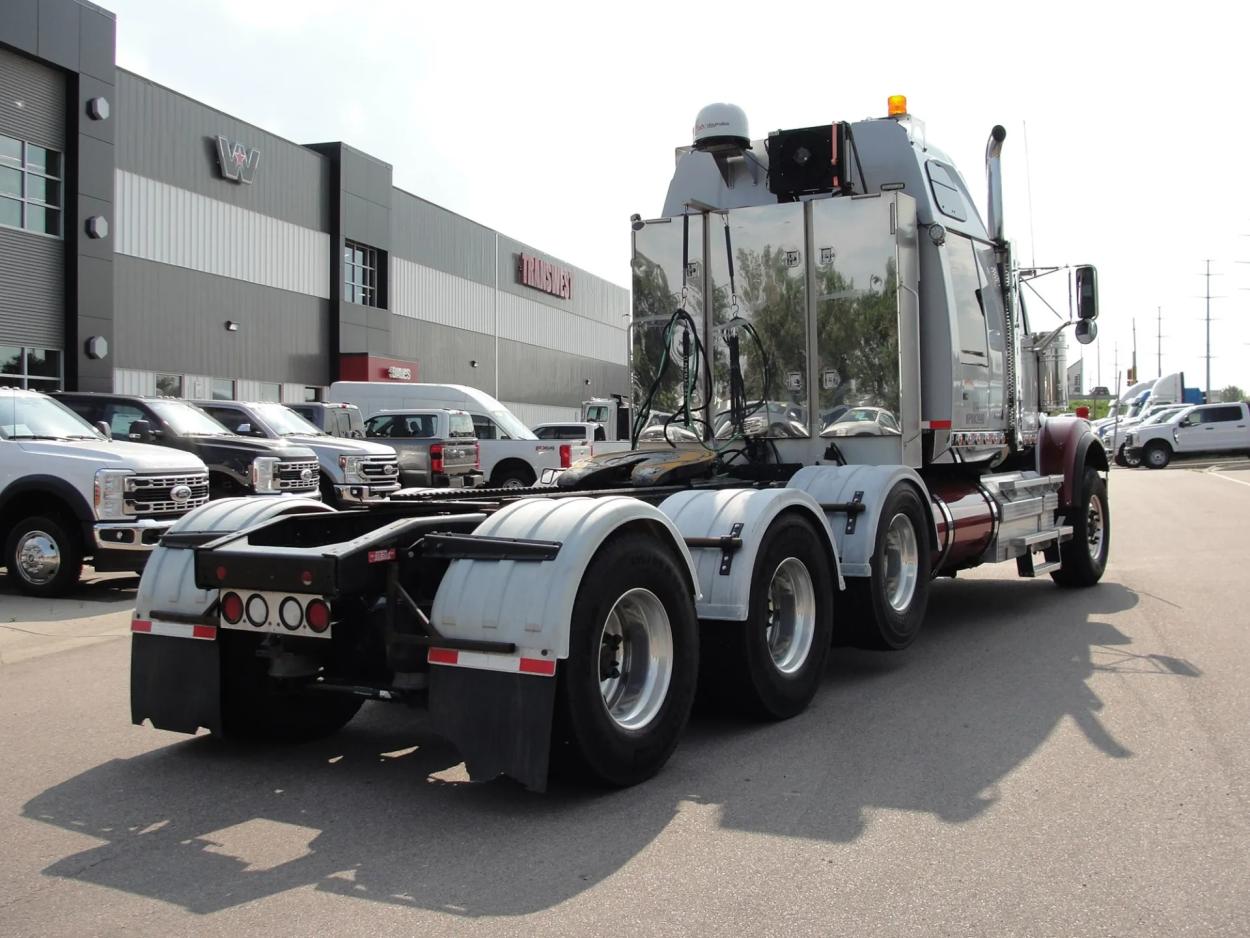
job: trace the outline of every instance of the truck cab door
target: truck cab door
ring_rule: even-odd
[[[1218,448],[1215,438],[1216,430],[1214,424],[1207,422],[1204,412],[1207,408],[1198,408],[1192,412],[1177,425],[1173,436],[1177,452],[1193,453],[1212,448]]]

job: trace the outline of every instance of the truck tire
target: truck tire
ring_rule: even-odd
[[[363,698],[345,694],[307,691],[305,681],[271,678],[268,673],[269,659],[257,656],[258,638],[252,634],[222,631],[222,661],[221,704],[222,734],[225,738],[282,742],[303,742],[331,735],[347,724],[363,705]]]
[[[513,464],[502,467],[496,470],[491,479],[491,486],[498,488],[524,488],[532,486],[537,479],[531,467]]]
[[[568,658],[561,662],[557,677],[556,714],[552,747],[554,767],[606,786],[623,787],[638,783],[656,774],[673,753],[690,714],[697,683],[699,656],[697,619],[687,576],[673,553],[645,534],[625,533],[609,540],[598,552],[585,573],[573,607]]]
[[[860,647],[881,650],[903,650],[914,641],[924,620],[930,585],[929,511],[911,485],[899,484],[888,494],[879,516],[869,577],[847,578],[847,590],[853,621],[848,623],[852,641]]]
[[[1142,460],[1145,465],[1152,469],[1163,469],[1170,463],[1172,455],[1171,447],[1167,443],[1155,440],[1149,443],[1144,449]]]
[[[30,595],[42,597],[60,597],[68,594],[79,582],[83,561],[83,545],[81,536],[72,523],[59,517],[41,515],[18,520],[9,534],[5,546],[4,560],[11,581],[20,590]]]
[[[1061,568],[1050,574],[1055,583],[1066,587],[1089,587],[1099,582],[1105,570],[1110,544],[1110,516],[1105,482],[1094,468],[1085,468],[1079,502],[1069,515],[1073,528],[1073,538],[1060,546]]]
[[[765,534],[753,571],[748,618],[745,622],[708,621],[701,623],[700,696],[707,702],[740,710],[752,716],[775,720],[788,719],[805,709],[818,690],[831,644],[833,595],[830,562],[823,542],[811,523],[797,515],[782,515]]]

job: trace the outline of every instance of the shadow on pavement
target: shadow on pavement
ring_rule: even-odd
[[[50,864],[45,873],[163,900],[197,913],[210,913],[301,887],[383,902],[472,916],[526,914],[568,900],[619,870],[663,833],[684,802],[718,807],[722,828],[848,843],[863,833],[873,809],[926,812],[954,825],[975,818],[999,799],[998,784],[1044,743],[1066,717],[1076,722],[1096,754],[1115,760],[1132,757],[1098,719],[1102,704],[1085,683],[1099,669],[1140,675],[1142,680],[1199,673],[1188,663],[1129,651],[1129,639],[1098,617],[1132,608],[1137,594],[1111,582],[1086,591],[1062,591],[1045,582],[961,580],[936,583],[926,631],[911,652],[891,655],[835,649],[826,685],[810,711],[784,724],[763,725],[696,717],[672,762],[658,778],[630,790],[606,792],[557,787],[540,797],[504,781],[481,786],[439,779],[435,772],[462,779],[454,750],[429,735],[421,715],[372,704],[340,736],[315,744],[265,751],[198,736],[133,758],[110,761],[45,791],[24,806],[24,816],[105,841]]]
[[[133,606],[140,578],[139,574],[129,573],[98,574],[90,568],[84,568],[82,579],[68,596],[52,599],[28,596],[13,586],[4,567],[0,566],[0,623],[16,622],[25,624],[40,622],[62,622],[113,613]]]

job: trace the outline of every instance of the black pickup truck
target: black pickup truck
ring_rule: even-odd
[[[157,444],[187,451],[199,457],[208,466],[211,498],[252,494],[292,494],[319,498],[319,466],[316,454],[308,448],[281,441],[241,436],[233,433],[203,411],[189,402],[175,398],[83,392],[60,392],[54,396],[92,424],[104,423],[113,439]]]

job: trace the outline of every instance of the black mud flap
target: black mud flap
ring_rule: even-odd
[[[137,634],[132,636],[131,671],[131,714],[133,723],[140,724],[148,718],[157,729],[194,734],[201,726],[216,734],[221,733],[220,643],[213,641]]]
[[[532,791],[543,792],[547,786],[556,678],[551,677],[435,665],[430,668],[429,710],[435,732],[453,744],[464,759],[471,781],[489,781],[503,774],[512,778]]]

